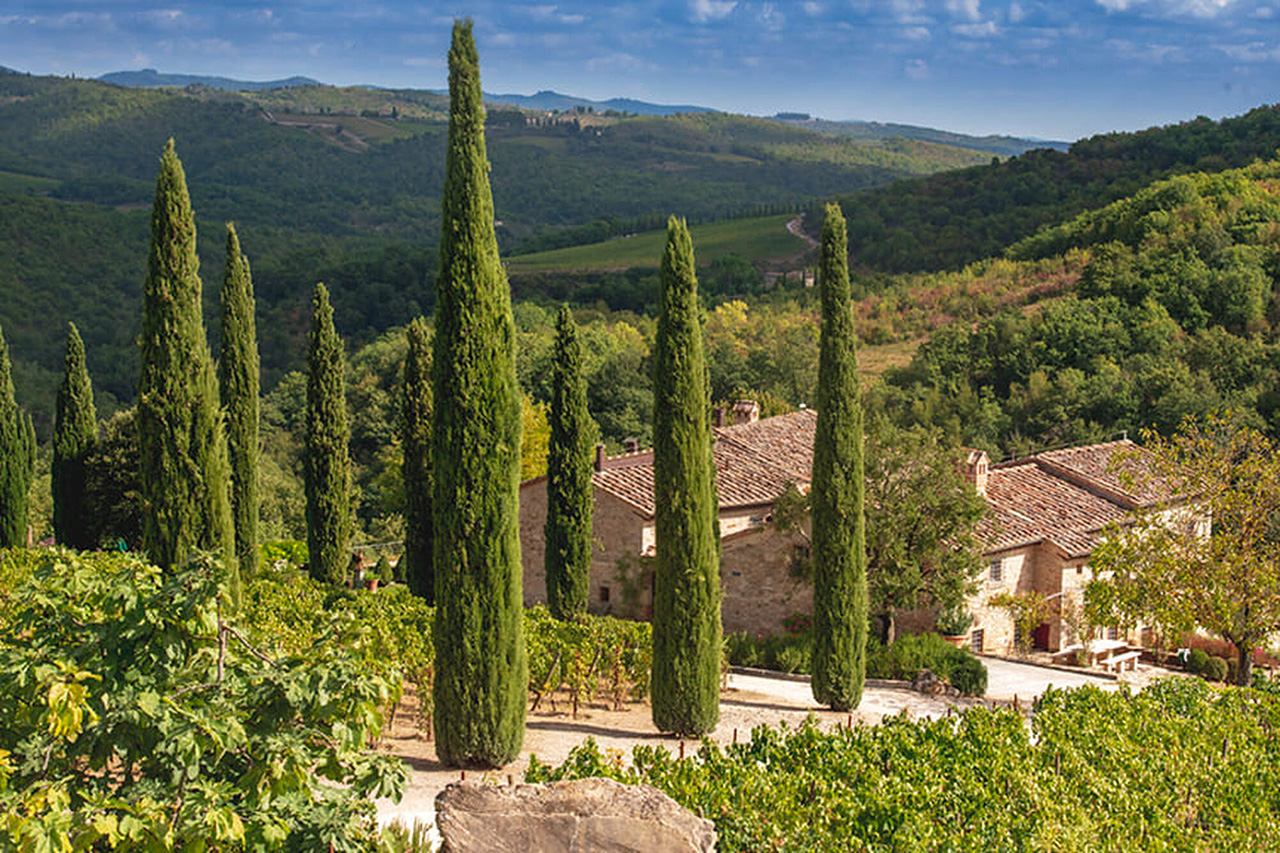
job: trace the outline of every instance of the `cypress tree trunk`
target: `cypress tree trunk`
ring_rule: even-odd
[[[586,384],[582,374],[581,349],[572,315],[567,306],[562,306],[558,318],[552,374],[552,396],[549,415],[550,435],[548,461],[544,564],[549,608],[552,615],[561,620],[575,620],[585,615],[587,610],[592,540],[593,493],[591,480],[592,466],[591,456],[594,432],[587,406]]]
[[[56,540],[61,544],[77,549],[86,550],[94,547],[86,515],[86,458],[96,444],[98,428],[90,378],[87,371],[84,344],[76,326],[69,324],[63,379],[57,395],[51,476],[53,504],[53,520]]]
[[[515,369],[514,330],[508,284],[498,256],[486,152],[478,61],[470,20],[455,23],[449,58],[451,103],[433,356],[434,562],[436,585],[434,715],[437,753],[445,764],[502,765],[517,755],[523,740],[527,687],[527,663],[523,632],[522,576],[518,522],[518,492],[523,403]]]
[[[828,204],[822,232],[820,278],[822,309],[816,427],[812,481],[812,560],[814,576],[814,646],[812,686],[815,700],[836,710],[850,710],[860,703],[865,674],[865,651],[868,617],[864,519],[863,419],[856,355],[856,338],[849,286],[845,221],[837,205]]]
[[[194,217],[187,190],[184,171],[170,139],[162,155],[151,221],[151,245],[145,282],[138,411],[141,486],[143,499],[142,544],[150,559],[163,568],[173,568],[196,549],[219,553],[230,563],[235,551],[230,501],[230,474],[216,378],[203,324]],[[239,574],[232,565],[230,583],[233,600],[239,599]]]
[[[412,591],[430,604],[435,603],[435,581],[433,567],[433,516],[432,493],[433,485],[431,447],[432,414],[431,359],[429,334],[424,319],[416,318],[407,328],[408,352],[404,366],[403,387],[403,407],[404,431],[402,436],[403,458],[402,472],[406,494],[405,550],[401,559],[405,562],[401,570]]]
[[[259,504],[258,500],[259,406],[259,357],[256,339],[255,304],[248,260],[241,252],[234,225],[227,223],[225,275],[221,295],[221,357],[219,361],[220,388],[227,419],[227,439],[231,473],[231,488],[236,554],[242,576],[253,576],[257,572]]]
[[[349,428],[345,388],[345,367],[343,346],[334,328],[333,313],[325,285],[316,284],[310,338],[304,466],[309,573],[314,579],[338,585],[345,583],[350,560],[349,539],[351,530]]]
[[[28,521],[28,496],[32,469],[26,418],[16,403],[12,381],[9,350],[0,332],[0,548],[25,547],[27,543]]]
[[[654,479],[656,551],[653,632],[652,707],[655,726],[661,731],[697,736],[713,730],[718,720],[721,649],[718,519],[709,420],[710,402],[691,239],[684,221],[671,217],[660,271],[660,308],[654,354]]]

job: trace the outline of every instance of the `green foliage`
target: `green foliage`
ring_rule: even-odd
[[[170,138],[161,157],[151,221],[151,245],[143,294],[143,318],[137,422],[140,452],[140,474],[143,505],[142,544],[149,557],[163,568],[174,568],[198,549],[232,557],[235,551],[229,487],[230,475],[216,377],[204,330],[195,225],[184,172]],[[233,599],[238,598],[238,573],[233,568]]]
[[[0,332],[0,547],[22,547],[26,545],[28,530],[28,496],[35,458],[34,436],[29,433],[29,417],[19,409],[14,397],[9,350]]]
[[[9,675],[0,686],[0,700],[8,711],[0,724],[0,754],[11,756],[5,785],[0,785],[0,838],[14,849],[155,851],[221,849],[366,851],[378,836],[371,798],[400,795],[407,777],[398,759],[367,749],[383,727],[383,709],[399,696],[399,676],[366,652],[366,638],[323,632],[301,654],[267,655],[222,617],[230,588],[229,572],[204,556],[164,572],[133,557],[47,552],[0,615],[0,663]]]
[[[618,711],[628,699],[639,701],[649,695],[652,660],[652,632],[649,623],[584,615],[580,619],[568,622],[555,618],[546,608],[536,607],[525,612],[525,637],[527,642],[529,665],[529,691],[535,709],[543,698],[557,691],[567,691],[576,711],[577,704],[595,698],[604,698]]]
[[[307,390],[305,469],[307,532],[310,572],[312,577],[336,585],[344,584],[347,577],[351,528],[351,466],[349,448],[350,433],[346,397],[344,348],[333,327],[333,312],[325,285],[317,283],[314,296]]]
[[[136,408],[117,413],[101,425],[98,438],[85,460],[85,513],[89,522],[86,534],[89,542],[113,551],[123,542],[126,548],[140,551],[142,540],[142,518],[144,511],[141,482],[139,442]]]
[[[710,402],[692,242],[685,222],[672,216],[661,266],[661,308],[656,335],[654,361],[653,461],[656,551],[653,614],[654,659],[652,695],[654,725],[661,731],[695,736],[711,731],[718,721],[722,635],[720,611],[718,512],[709,420]]]
[[[559,619],[573,620],[586,613],[589,588],[589,572],[593,551],[592,522],[594,495],[591,481],[594,428],[587,407],[587,392],[582,370],[582,354],[576,325],[568,306],[562,306],[558,318],[553,366],[547,486],[547,516],[545,526],[545,572],[549,610]]]
[[[1078,213],[1129,196],[1149,183],[1179,172],[1217,172],[1274,156],[1280,140],[1280,106],[1258,107],[1244,115],[1215,122],[1203,117],[1184,123],[1132,133],[1111,133],[1076,142],[1067,153],[1038,148],[1010,159],[901,182],[841,198],[850,226],[850,248],[861,265],[887,271],[951,269],[999,252],[1043,227],[1053,226]]]
[[[485,142],[478,60],[469,20],[455,23],[449,58],[451,101],[433,359],[433,545],[437,616],[434,627],[438,672],[434,684],[436,752],[445,764],[503,765],[516,756],[523,741],[527,663],[523,638],[518,496],[521,437],[521,396],[515,368],[514,331],[508,286],[498,255]]]
[[[1145,452],[1131,460],[1128,476],[1134,487],[1176,501],[1133,510],[1125,526],[1112,525],[1090,561],[1099,578],[1086,588],[1086,604],[1099,619],[1096,624],[1133,624],[1138,621],[1163,627],[1167,636],[1200,628],[1218,635],[1233,645],[1238,659],[1237,684],[1250,685],[1254,655],[1280,627],[1280,548],[1272,532],[1280,511],[1280,469],[1274,443],[1233,416],[1212,416],[1203,422],[1189,418],[1177,434],[1167,439],[1147,432]]]
[[[903,716],[886,718],[880,725],[822,730],[812,720],[795,729],[757,727],[749,741],[723,746],[706,741],[696,755],[679,760],[662,747],[636,746],[629,762],[613,759],[591,741],[577,748],[559,768],[531,760],[527,783],[597,776],[653,785],[715,823],[720,847],[727,850],[863,850],[872,853],[906,850],[968,851],[1046,849],[1075,853],[1104,849],[1122,851],[1271,848],[1280,843],[1280,817],[1274,796],[1280,781],[1276,741],[1269,735],[1280,713],[1277,697],[1244,690],[1216,691],[1197,681],[1171,678],[1137,694],[1085,688],[1074,691],[1051,690],[1039,699],[1030,725],[1015,711],[972,708],[955,717],[915,720]]]
[[[1205,668],[1202,673],[1208,681],[1223,682],[1227,680],[1229,672],[1229,665],[1227,660],[1218,656],[1212,656],[1208,658]]]
[[[384,585],[388,585],[393,582],[394,578],[393,568],[385,553],[380,555],[371,575],[379,580]]]
[[[405,547],[398,570],[408,581],[412,590],[429,604],[435,601],[435,580],[433,568],[433,486],[431,441],[432,419],[431,359],[429,334],[424,320],[418,317],[407,328],[408,353],[404,365],[402,414],[403,477],[405,494]]]
[[[945,607],[940,611],[936,621],[936,627],[941,634],[948,636],[961,636],[968,632],[973,623],[973,617],[961,606]]]
[[[845,224],[837,205],[828,205],[823,229],[819,280],[822,302],[822,329],[811,498],[812,516],[815,645],[812,683],[815,699],[837,711],[858,707],[865,673],[868,603],[864,510],[865,479],[863,449],[863,419],[860,384],[857,372],[856,337],[850,303]]]
[[[226,238],[226,262],[221,297],[221,346],[219,364],[219,386],[227,421],[227,440],[231,471],[231,491],[235,536],[235,553],[241,573],[250,577],[257,572],[259,504],[259,425],[260,387],[254,294],[248,259],[240,252],[240,245],[234,226],[228,222]]]
[[[89,533],[91,522],[86,511],[86,460],[97,440],[98,426],[92,388],[85,362],[84,344],[75,325],[69,326],[63,379],[58,391],[54,438],[51,486],[53,494],[53,521],[58,543],[82,550],[91,548],[98,543]]]
[[[1192,648],[1189,653],[1186,662],[1185,668],[1187,672],[1198,675],[1204,673],[1207,669],[1210,657],[1203,649],[1197,648]]]

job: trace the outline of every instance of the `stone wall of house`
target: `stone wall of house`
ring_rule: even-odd
[[[723,540],[721,561],[722,623],[725,632],[745,631],[752,634],[781,632],[784,619],[796,613],[813,614],[812,584],[792,576],[789,567],[797,547],[804,547],[805,540],[797,535],[781,533],[771,526],[748,529]]]
[[[632,507],[610,495],[597,490],[593,518],[593,556],[590,570],[589,611],[597,613],[607,613],[616,611],[618,588],[618,560],[624,556],[637,556],[642,543],[642,531],[646,523]],[[522,484],[520,492],[520,526],[523,578],[523,598],[526,607],[546,603],[544,530],[547,510],[546,479],[542,478]],[[646,599],[640,603],[643,608],[648,602],[648,590],[644,590]]]
[[[1035,546],[988,555],[988,566],[980,580],[979,592],[971,598],[969,609],[974,619],[971,632],[982,631],[982,648],[974,650],[1001,655],[1012,655],[1015,651],[1015,630],[1011,619],[1006,611],[988,604],[991,598],[1003,592],[1015,592],[1033,588],[1034,580]],[[992,580],[990,576],[990,563],[997,559],[1001,560],[1001,580]]]

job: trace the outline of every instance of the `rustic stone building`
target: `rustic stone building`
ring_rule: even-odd
[[[1160,497],[1150,490],[1127,488],[1112,468],[1112,457],[1138,447],[1126,440],[1053,451],[992,465],[982,451],[968,451],[961,465],[966,479],[987,499],[992,511],[984,525],[987,568],[967,607],[975,618],[968,641],[975,650],[1007,655],[1014,650],[1015,630],[1008,613],[989,604],[999,592],[1035,590],[1048,598],[1049,616],[1032,634],[1035,647],[1054,651],[1077,640],[1069,626],[1071,612],[1081,605],[1084,585],[1091,579],[1087,561],[1105,526],[1123,520],[1132,508],[1152,505]],[[756,404],[745,401],[734,406],[731,426],[718,413],[714,452],[720,501],[721,567],[724,631],[777,632],[788,615],[812,612],[812,589],[789,571],[798,550],[807,546],[803,537],[781,533],[770,523],[773,504],[791,484],[808,491],[816,413],[810,409],[760,420]],[[650,613],[652,576],[647,564],[654,548],[652,451],[632,448],[621,456],[605,457],[598,447],[593,482],[595,493],[594,537],[597,549],[591,568],[591,611],[646,619]],[[525,601],[529,605],[546,601],[542,541],[546,507],[545,477],[521,486],[521,516]],[[899,631],[930,630],[936,613],[932,610],[899,614]]]

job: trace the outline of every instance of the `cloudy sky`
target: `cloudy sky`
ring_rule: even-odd
[[[357,0],[257,2],[242,0],[158,4],[133,0],[5,0],[0,5],[0,64],[32,73],[94,76],[111,71],[144,68],[261,80],[301,74],[329,83],[444,88],[444,58],[453,16],[474,18],[486,91],[529,93],[545,88],[596,99],[622,96],[765,115],[781,110],[803,111],[827,118],[904,122],[967,132],[1072,139],[1113,130],[1129,130],[1206,115],[1221,117],[1280,100],[1280,0],[812,0],[808,2],[755,2],[751,0],[655,0],[627,3],[390,2]]]

